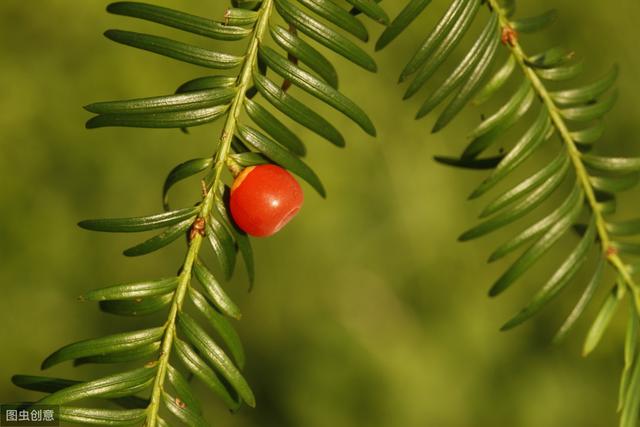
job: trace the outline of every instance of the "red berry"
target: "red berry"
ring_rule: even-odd
[[[230,204],[231,214],[237,226],[248,234],[257,237],[266,237],[274,234],[286,225],[299,211],[303,202],[303,193],[301,187],[292,175],[284,169],[275,165],[267,164],[246,168],[236,178],[231,189]]]

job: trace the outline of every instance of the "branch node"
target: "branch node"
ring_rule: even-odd
[[[189,241],[193,241],[196,237],[198,235],[205,237],[205,232],[206,222],[204,218],[200,217],[197,218],[196,218],[190,229],[189,236]]]

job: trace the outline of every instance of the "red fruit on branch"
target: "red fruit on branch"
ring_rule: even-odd
[[[230,204],[231,214],[237,226],[251,236],[260,237],[266,237],[274,234],[284,227],[297,213],[300,209],[304,199],[301,187],[292,175],[284,169],[275,165],[267,164],[246,168],[236,178],[231,189]]]

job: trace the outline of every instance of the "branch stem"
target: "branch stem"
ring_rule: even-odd
[[[598,236],[601,242],[601,249],[608,262],[617,272],[620,277],[624,280],[625,284],[633,294],[636,301],[636,306],[640,308],[640,290],[631,275],[627,266],[620,257],[618,253],[611,245],[612,240],[606,227],[606,222],[601,206],[597,200],[596,195],[587,170],[582,160],[582,156],[573,139],[570,131],[561,113],[544,84],[533,68],[527,62],[527,56],[515,36],[507,45],[512,55],[522,70],[524,76],[528,79],[545,108],[565,147],[572,163],[579,183],[583,190],[590,209],[594,215]],[[510,31],[513,27],[506,10],[501,6],[499,0],[487,0],[488,6],[498,14],[501,30]]]
[[[210,184],[200,206],[198,217],[206,220],[209,216],[222,183],[222,174],[226,165],[237,126],[238,118],[241,112],[246,93],[252,82],[252,73],[256,65],[259,46],[268,27],[269,21],[273,6],[273,0],[264,0],[260,6],[259,13],[236,84],[236,93],[230,105],[225,123],[214,158],[214,162],[210,171],[208,180]],[[163,388],[172,348],[176,333],[176,321],[191,281],[192,268],[198,256],[204,237],[197,232],[189,243],[189,248],[179,274],[179,281],[173,299],[168,318],[164,326],[165,330],[162,341],[157,373],[154,382],[150,403],[147,409],[147,427],[156,427],[159,423],[159,411]]]

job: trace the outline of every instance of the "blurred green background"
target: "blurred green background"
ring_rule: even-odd
[[[509,234],[501,233],[465,245],[455,242],[459,233],[473,224],[483,204],[464,200],[484,174],[456,171],[433,163],[433,154],[459,154],[467,132],[485,109],[470,109],[452,126],[436,136],[429,133],[434,117],[416,122],[412,118],[425,93],[404,104],[396,82],[399,70],[449,2],[437,0],[411,29],[378,56],[379,74],[368,74],[333,56],[341,74],[341,89],[366,109],[378,127],[378,139],[368,138],[347,119],[317,105],[345,134],[349,146],[341,151],[298,127],[309,146],[308,161],[322,177],[330,195],[325,202],[306,187],[306,204],[300,216],[277,237],[254,241],[259,279],[251,294],[242,267],[227,288],[245,313],[237,326],[249,353],[246,376],[257,394],[258,408],[230,415],[208,394],[209,409],[216,426],[341,427],[345,426],[466,427],[515,426],[522,427],[613,426],[625,319],[620,315],[598,350],[586,360],[579,353],[588,322],[584,319],[565,343],[555,346],[549,341],[575,301],[584,277],[533,321],[505,335],[498,327],[526,302],[570,246],[560,247],[516,287],[494,301],[486,298],[486,290],[508,263],[485,264],[488,253]],[[40,360],[59,346],[88,337],[140,327],[140,321],[101,314],[93,305],[77,303],[74,296],[93,287],[173,274],[185,251],[182,243],[141,259],[126,259],[119,254],[140,237],[94,234],[80,230],[74,223],[83,218],[150,214],[160,209],[160,187],[167,172],[178,162],[213,152],[220,125],[198,127],[188,136],[172,130],[103,129],[89,132],[82,126],[89,115],[80,107],[92,101],[171,93],[181,82],[208,72],[106,41],[100,33],[113,27],[173,35],[177,32],[105,14],[106,1],[4,0],[0,2],[0,207],[0,402],[33,399],[36,395],[16,389],[8,381],[13,373],[37,373]],[[566,45],[585,57],[592,77],[605,73],[613,62],[621,64],[620,101],[609,119],[603,151],[640,154],[634,135],[640,134],[636,102],[640,90],[638,40],[640,4],[637,0],[566,2],[519,2],[522,16],[558,7],[561,13],[558,23],[542,35],[521,37],[531,53],[545,46]],[[221,18],[227,2],[162,0],[160,4]],[[188,204],[198,196],[198,181],[190,181],[176,188],[177,200]],[[53,375],[89,378],[96,368],[72,368],[65,365],[52,370]],[[640,204],[629,195],[620,216],[631,216]],[[393,16],[404,2],[383,2]],[[379,35],[381,27],[368,23],[373,39]],[[601,300],[601,294],[589,313],[590,319]]]

